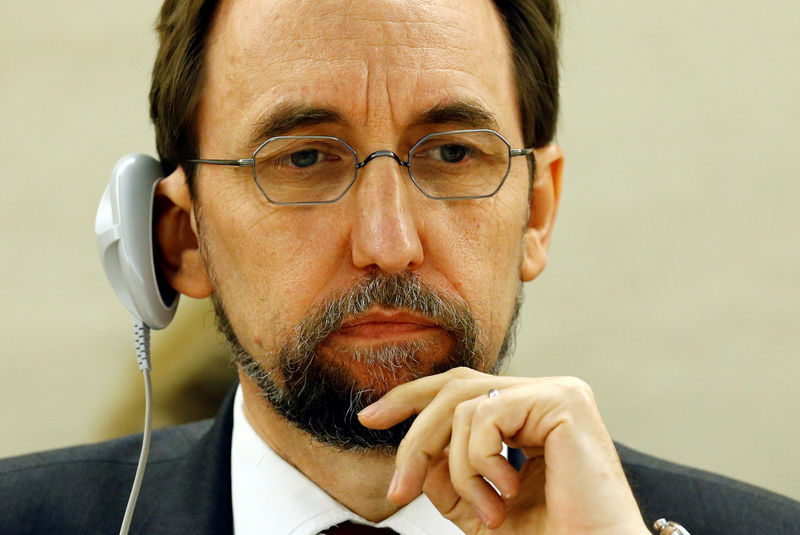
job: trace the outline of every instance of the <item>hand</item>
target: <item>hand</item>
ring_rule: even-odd
[[[518,378],[487,375],[464,367],[399,385],[359,414],[360,423],[370,428],[385,429],[415,414],[419,414],[398,449],[395,474],[387,497],[396,505],[405,505],[424,492],[439,511],[466,533],[559,534],[649,534],[623,472],[613,443],[602,421],[589,386],[576,378]],[[522,450],[529,459],[518,474],[501,454],[504,443]],[[494,387],[500,394],[489,399],[487,392]]]

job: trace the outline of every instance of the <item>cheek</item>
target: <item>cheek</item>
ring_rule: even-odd
[[[324,297],[327,282],[333,279],[332,269],[339,263],[335,261],[341,249],[342,237],[331,234],[336,225],[309,217],[304,207],[274,207],[261,200],[260,193],[224,191],[214,196],[214,203],[203,210],[201,228],[206,257],[213,275],[215,291],[220,298],[241,342],[247,350],[256,354],[279,345],[309,307]]]
[[[496,349],[502,340],[509,322],[519,282],[519,265],[522,253],[522,233],[525,211],[524,206],[512,197],[498,197],[479,201],[454,213],[451,217],[439,219],[436,233],[439,238],[436,244],[431,243],[426,259],[439,268],[455,291],[468,302],[479,324],[489,338],[490,350]]]

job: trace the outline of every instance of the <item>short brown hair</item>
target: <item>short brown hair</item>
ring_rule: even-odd
[[[164,172],[168,174],[188,159],[197,158],[196,114],[202,91],[206,38],[211,27],[218,0],[165,0],[156,23],[160,43],[153,71],[150,95],[150,114],[155,127],[157,148]],[[557,0],[494,0],[495,5],[505,22],[512,48],[524,141],[526,147],[542,147],[551,142],[556,132],[559,99],[558,43],[560,20]],[[195,169],[184,164],[190,187]]]

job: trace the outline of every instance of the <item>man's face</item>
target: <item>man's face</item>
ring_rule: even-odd
[[[345,3],[333,0],[311,2],[235,0],[221,3],[209,40],[206,73],[198,122],[200,158],[245,158],[266,138],[258,136],[264,123],[292,123],[297,109],[333,111],[270,134],[336,136],[354,147],[360,160],[375,150],[388,149],[405,158],[412,145],[424,135],[439,131],[486,127],[489,120],[514,148],[523,147],[511,59],[503,24],[490,2],[451,0],[427,3],[374,0]],[[379,158],[359,171],[358,178],[346,196],[334,204],[313,206],[280,206],[271,204],[260,194],[248,168],[198,167],[194,204],[200,245],[218,298],[242,347],[275,380],[281,380],[277,353],[298,338],[296,328],[323,304],[378,276],[411,278],[475,319],[477,349],[484,360],[473,361],[486,372],[494,366],[512,319],[526,251],[524,237],[529,211],[529,172],[524,158],[513,158],[509,178],[494,197],[476,200],[442,201],[426,198],[412,183],[405,169],[389,158]],[[345,325],[327,336],[314,357],[327,367],[345,369],[362,388],[380,393],[413,377],[437,371],[459,341],[447,329],[416,311],[374,304],[361,317],[344,317]],[[377,376],[368,359],[353,356],[392,346],[414,347],[414,363],[400,361]],[[470,114],[448,113],[433,117],[429,110],[465,107],[481,109],[489,119],[478,120]]]

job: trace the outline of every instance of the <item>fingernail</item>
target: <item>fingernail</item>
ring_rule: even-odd
[[[387,496],[390,496],[394,494],[398,485],[398,483],[399,475],[397,470],[395,470],[389,488]]]
[[[369,417],[375,414],[379,411],[380,407],[380,401],[377,401],[362,409],[358,414],[359,417]]]
[[[476,515],[484,526],[488,527],[488,519],[483,512],[479,508],[472,504],[472,508]]]

